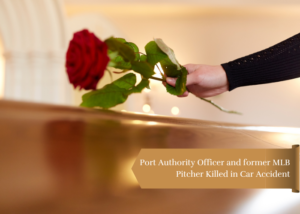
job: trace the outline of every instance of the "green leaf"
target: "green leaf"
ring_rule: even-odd
[[[129,46],[135,53],[135,61],[139,60],[140,56],[139,51],[139,49],[137,45],[131,42],[127,42],[124,38],[114,38],[119,41],[120,41],[120,42],[125,44]]]
[[[137,45],[131,42],[126,42],[125,44],[131,47],[135,53],[135,61],[141,60],[140,59],[139,49]]]
[[[166,45],[163,41],[164,40],[157,38],[159,39],[154,39],[155,42],[161,50],[162,51],[166,54],[167,54],[169,58],[171,61],[172,62],[177,66],[177,70],[180,70],[181,68],[181,67],[176,58],[173,50]]]
[[[171,77],[177,77],[181,74],[181,70],[178,70],[176,65],[168,58],[166,58],[161,61],[160,62],[162,68],[166,76]]]
[[[110,60],[114,60],[118,55],[118,52],[115,52],[108,50],[108,55],[110,59]]]
[[[113,52],[117,51],[122,58],[123,58],[125,62],[129,62],[134,61],[135,57],[136,57],[134,52],[132,48],[118,40],[118,39],[111,37],[107,39],[106,38],[105,42],[108,46],[109,50],[113,51]]]
[[[129,62],[125,62],[123,58],[119,55],[120,56],[117,56],[112,62],[116,63],[114,64],[116,65],[110,67],[114,67],[120,69],[125,69],[130,70],[131,68],[131,63]]]
[[[109,52],[109,56],[111,60],[110,61],[108,65],[110,67],[114,67],[114,68],[130,70],[131,68],[131,63],[129,62],[124,61],[123,57],[120,54],[119,56],[117,51],[113,52],[110,49]],[[118,41],[121,42],[126,45],[133,50],[135,54],[135,59],[133,60],[137,61],[140,59],[139,50],[137,46],[133,43],[129,42],[126,42],[126,40],[122,38],[114,38]],[[113,57],[110,57],[111,56]]]
[[[147,62],[147,55],[141,55],[140,57],[140,61]]]
[[[132,73],[128,73],[130,74],[127,74],[117,80],[113,82],[113,84],[121,88],[127,89],[128,90],[135,86],[136,80],[136,75]]]
[[[127,90],[125,89],[120,88],[113,84],[109,84],[98,90],[92,91],[82,96],[82,102],[80,106],[85,107],[100,107],[108,109],[121,103],[125,102],[128,96],[127,94]]]
[[[117,40],[123,43],[124,43],[128,42],[123,38],[114,38]]]
[[[147,62],[143,61],[137,62],[139,61],[135,61],[133,62],[132,63],[132,70],[133,70],[138,73],[140,73],[143,77],[148,78],[149,78],[153,75],[155,74],[155,73],[152,66]]]
[[[116,63],[112,61],[109,61],[108,65],[106,66],[111,67],[115,67],[116,65]]]
[[[118,56],[118,52],[114,52],[110,50],[108,50],[108,55],[110,59],[109,64],[108,62],[108,67],[114,67],[116,64],[114,61],[117,56]]]
[[[181,73],[178,77],[176,81],[175,87],[172,86],[168,84],[166,86],[167,92],[174,95],[182,95],[186,90],[186,85],[187,75],[188,73],[185,67],[181,67]]]
[[[142,92],[143,89],[149,86],[150,81],[148,79],[144,79],[144,77],[139,84],[130,90],[130,93],[138,93]]]
[[[147,61],[153,66],[162,60],[168,57],[158,46],[154,41],[152,41],[146,44],[145,49],[147,56]]]
[[[135,93],[140,93],[143,89],[149,85],[149,80],[147,79],[142,79],[140,83],[136,86],[135,87],[136,79],[136,75],[132,73],[128,73],[130,74],[127,74],[115,81],[110,84],[105,85],[102,89],[95,90],[87,93],[82,96],[82,100],[83,100],[81,104],[82,107],[95,107],[110,108],[117,105],[121,103],[124,103],[130,94]]]
[[[82,96],[82,100],[81,106],[86,107],[95,107],[110,108],[126,101],[127,98],[130,93],[130,89],[134,89],[135,84],[136,80],[136,75],[129,73],[110,84],[108,84],[101,89],[95,90],[87,93]]]
[[[110,59],[108,66],[108,67],[112,67],[120,69],[131,69],[131,65],[130,62],[125,62],[121,56],[119,56],[117,51],[114,51],[114,52],[110,50],[108,50],[108,55]]]

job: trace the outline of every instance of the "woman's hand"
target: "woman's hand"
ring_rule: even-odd
[[[188,64],[184,66],[188,70],[187,81],[186,86],[188,90],[184,94],[178,97],[184,97],[188,96],[189,92],[193,93],[195,96],[204,98],[209,97],[215,96],[225,92],[229,90],[229,85],[226,74],[224,70],[221,65],[215,66],[196,64]],[[167,77],[166,82],[170,85],[175,86],[176,78]]]

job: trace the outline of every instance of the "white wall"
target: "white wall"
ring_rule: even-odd
[[[4,57],[5,59],[5,81],[4,98],[7,99],[27,101],[52,103],[61,104],[70,104],[71,100],[71,87],[68,83],[65,68],[66,36],[65,15],[64,17],[62,0],[13,0],[0,0],[0,31],[5,49]]]
[[[274,4],[278,5],[295,4],[299,4],[299,0],[244,0],[225,0],[227,1],[221,0],[126,0],[126,2],[123,0],[109,0],[111,1],[103,0],[65,0],[63,1],[67,4],[120,4],[124,4],[124,2],[127,4],[145,4],[149,3],[156,4],[183,4],[207,6],[214,6],[225,5],[232,6],[241,5],[245,6],[252,5],[274,5]]]

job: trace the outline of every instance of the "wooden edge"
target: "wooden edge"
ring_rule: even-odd
[[[300,154],[299,149],[300,151],[299,145],[293,145],[292,148],[295,152],[295,188],[291,190],[293,191],[291,192],[298,193],[299,193],[299,181],[300,183],[299,178],[299,156]]]

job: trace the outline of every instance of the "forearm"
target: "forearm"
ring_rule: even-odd
[[[238,87],[268,83],[282,81],[300,77],[300,33],[290,38],[271,47],[253,54],[243,57],[227,63],[222,64],[227,76],[229,83],[229,89],[230,91]]]

